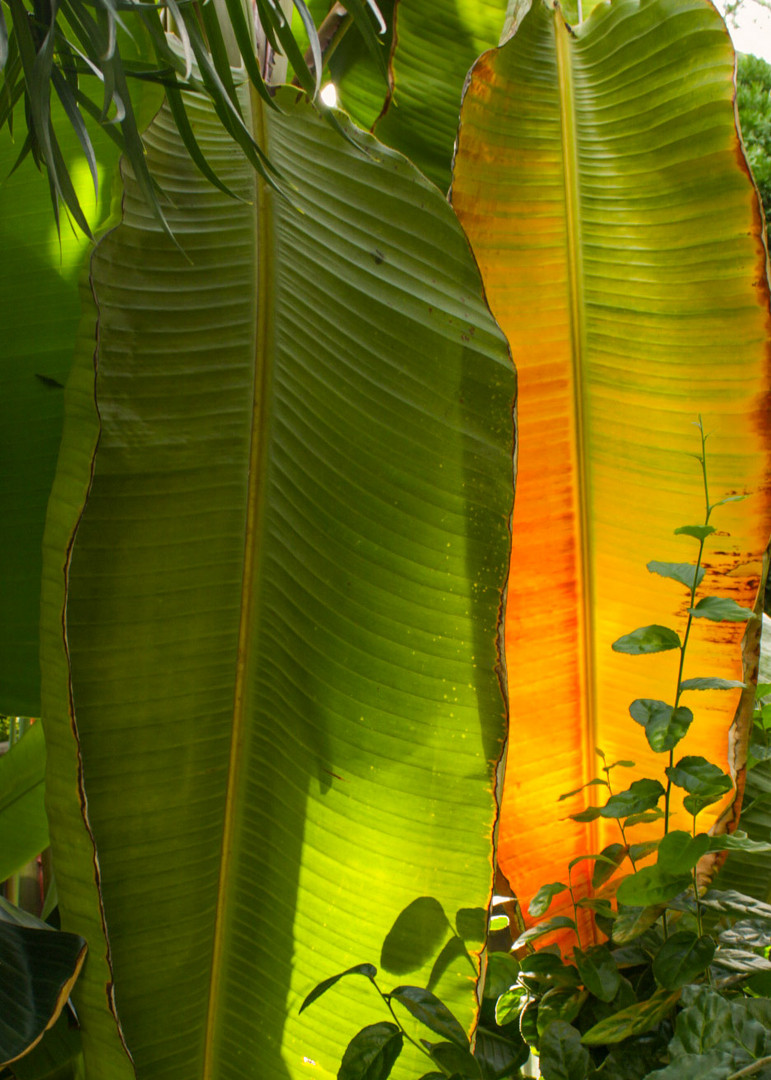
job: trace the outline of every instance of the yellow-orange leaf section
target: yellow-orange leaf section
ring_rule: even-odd
[[[584,24],[568,30],[559,13],[538,0],[512,40],[477,61],[464,100],[451,197],[481,266],[491,308],[508,337],[519,374],[517,481],[506,630],[511,723],[499,840],[499,862],[524,907],[541,884],[566,879],[568,860],[620,839],[615,821],[580,825],[565,819],[598,797],[596,787],[565,802],[557,798],[599,774],[598,746],[609,760],[633,759],[635,769],[615,768],[610,775],[616,792],[645,774],[662,779],[667,755],[654,755],[627,709],[634,698],[675,699],[679,651],[634,657],[613,653],[612,642],[637,627],[662,623],[684,633],[687,589],[646,569],[647,561],[695,561],[698,543],[674,528],[704,522],[696,417],[705,418],[711,501],[733,492],[749,495],[714,511],[702,590],[752,606],[769,529],[769,301],[761,216],[733,122],[733,52],[722,21],[707,0],[623,0],[600,4]],[[700,754],[728,768],[728,730],[738,702],[736,690],[684,693],[696,719],[674,755]],[[742,624],[694,621],[684,675],[740,679]],[[574,869],[574,881],[586,880],[591,864],[583,861]],[[645,838],[645,825],[627,830],[631,843]],[[718,807],[700,816],[699,827],[712,825]],[[690,825],[677,799],[676,827]]]

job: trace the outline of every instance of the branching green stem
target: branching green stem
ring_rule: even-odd
[[[440,1062],[436,1062],[431,1055],[422,1044],[412,1037],[406,1029],[395,1012],[391,1002],[391,996],[382,991],[374,978],[370,978],[370,980],[387,1007],[396,1024],[406,1039],[410,1042],[425,1056],[429,1058],[434,1066],[439,1068],[445,1075],[450,1076],[451,1074]]]

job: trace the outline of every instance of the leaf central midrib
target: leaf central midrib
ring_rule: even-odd
[[[229,887],[233,868],[237,809],[243,781],[246,756],[243,752],[251,646],[254,629],[254,601],[258,551],[257,540],[261,530],[266,456],[268,389],[271,373],[272,305],[270,295],[272,279],[270,268],[272,246],[270,242],[272,199],[267,186],[254,171],[254,264],[256,268],[254,320],[254,371],[242,581],[233,704],[233,717],[224,818],[203,1058],[202,1080],[218,1080],[214,1062],[221,1005],[223,998],[223,978],[227,945],[228,908],[234,891]],[[249,108],[255,140],[263,149],[268,149],[264,107],[250,84]]]
[[[558,7],[554,15],[564,175],[566,232],[570,330],[573,358],[576,479],[576,504],[578,535],[577,568],[579,583],[580,620],[583,634],[582,668],[586,707],[586,721],[584,725],[583,766],[584,782],[593,779],[597,732],[594,639],[594,587],[590,547],[589,508],[589,482],[586,446],[586,426],[584,394],[586,333],[578,158],[571,33]],[[597,822],[590,822],[590,850],[597,850],[599,839]]]

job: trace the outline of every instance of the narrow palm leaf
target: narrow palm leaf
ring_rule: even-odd
[[[91,278],[98,307],[97,401],[102,424],[94,477],[67,571],[67,669],[61,641],[64,553],[83,506],[96,434],[92,348],[80,355],[47,539],[46,703],[54,848],[80,843],[80,867],[58,882],[65,926],[79,926],[100,958],[104,953],[89,841],[70,801],[78,764],[70,724],[78,735],[113,968],[89,966],[79,1000],[87,1067],[108,1076],[99,1044],[115,1027],[102,1002],[110,978],[123,1031],[142,1080],[274,1080],[334,1073],[349,1037],[373,1015],[361,986],[339,985],[299,1018],[299,1005],[319,980],[379,955],[400,913],[419,897],[433,897],[448,918],[435,952],[450,938],[459,910],[485,907],[491,886],[492,768],[501,737],[502,707],[495,671],[497,614],[507,567],[513,373],[504,341],[487,312],[467,243],[444,199],[405,160],[368,139],[363,154],[287,93],[279,116],[252,94],[252,124],[258,141],[291,184],[293,204],[261,184],[204,107],[193,108],[195,138],[229,187],[254,205],[225,198],[196,172],[164,111],[148,136],[148,161],[177,192],[170,223],[190,262],[162,234],[129,180],[123,222],[96,249]],[[474,960],[459,950],[445,967],[438,990],[468,1026],[472,1017]],[[427,981],[436,955],[415,956],[415,982]]]
[[[640,626],[668,624],[682,633],[688,593],[675,582],[648,573],[649,560],[695,561],[698,542],[673,530],[705,519],[694,422],[701,412],[708,434],[710,491],[714,502],[727,493],[749,496],[714,511],[718,535],[707,542],[703,590],[752,606],[769,530],[769,316],[761,217],[733,121],[733,54],[725,28],[711,5],[700,0],[622,0],[600,7],[574,32],[545,4],[537,2],[510,43],[479,58],[464,99],[452,202],[472,242],[492,309],[507,335],[521,375],[514,540],[506,626],[511,722],[499,857],[525,908],[542,881],[558,878],[570,858],[618,839],[611,823],[574,824],[563,819],[583,803],[557,804],[558,797],[598,774],[597,746],[608,756],[636,760],[637,771],[611,774],[616,789],[638,775],[660,776],[665,759],[653,757],[627,709],[635,697],[674,702],[678,653],[626,657],[611,651],[612,641]],[[683,698],[697,716],[677,754],[700,754],[731,768],[728,734],[739,691],[708,691]],[[740,625],[717,623],[694,628],[685,675],[741,679]]]

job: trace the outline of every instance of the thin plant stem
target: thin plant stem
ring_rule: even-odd
[[[435,1062],[434,1059],[422,1044],[412,1037],[404,1027],[393,1008],[390,995],[383,992],[380,988],[375,980],[371,978],[370,980],[387,1007],[396,1024],[406,1039],[410,1042],[447,1076],[452,1075],[439,1062]]]

